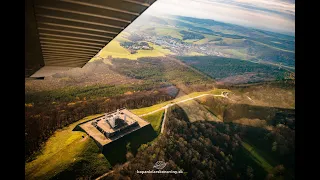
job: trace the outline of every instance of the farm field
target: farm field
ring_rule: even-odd
[[[104,179],[290,179],[294,179],[295,159],[295,36],[228,23],[212,19],[203,19],[183,16],[147,14],[138,18],[118,35],[83,67],[57,73],[40,80],[26,79],[25,86],[25,179],[94,179],[110,171]],[[125,108],[149,122],[147,126],[109,143],[101,152],[95,142],[83,132],[74,130],[76,125],[89,120],[104,113],[114,111],[120,108]],[[158,161],[166,162],[165,170],[184,170],[184,174],[177,174],[138,175],[136,169],[151,170]],[[67,3],[78,4],[72,2],[60,2]]]
[[[138,50],[137,53],[133,54],[130,53],[127,49],[123,48],[120,44],[120,40],[118,41],[117,37],[116,39],[109,43],[107,46],[103,48],[99,54],[99,57],[108,58],[110,57],[115,58],[123,58],[133,60],[137,60],[138,58],[145,57],[165,57],[163,56],[170,54],[174,54],[167,49],[163,49],[161,46],[153,45],[151,42],[150,45],[155,49],[151,50]],[[91,60],[92,61],[93,61],[97,59],[96,57]]]

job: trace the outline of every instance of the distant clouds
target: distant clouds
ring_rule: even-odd
[[[262,29],[290,34],[294,34],[295,30],[295,0],[157,0],[146,12],[146,14],[171,15],[178,15],[210,19],[246,26]]]

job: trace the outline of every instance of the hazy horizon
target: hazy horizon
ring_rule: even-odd
[[[224,0],[226,1],[218,0],[157,0],[152,6],[145,11],[145,14],[154,15],[175,15],[206,19],[210,19],[222,22],[233,24],[269,31],[295,36],[295,2],[286,0]]]

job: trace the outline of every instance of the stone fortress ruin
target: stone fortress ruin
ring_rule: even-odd
[[[142,128],[146,126],[151,126],[150,123],[144,120],[136,115],[125,108],[122,108],[112,112],[106,113],[92,120],[79,124],[78,128],[87,133],[91,138],[95,140],[101,150],[106,145],[118,139]]]
[[[91,124],[95,127],[103,134],[108,138],[112,138],[122,134],[126,131],[127,131],[139,125],[137,121],[132,117],[130,115],[123,112],[118,109],[115,113],[105,113],[104,117],[101,118],[91,122]]]

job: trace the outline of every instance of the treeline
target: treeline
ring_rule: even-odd
[[[238,136],[232,132],[223,132],[218,130],[213,124],[205,122],[203,123],[190,123],[187,118],[187,115],[179,108],[174,108],[168,115],[165,132],[165,134],[161,136],[151,145],[142,145],[139,150],[136,156],[129,164],[129,165],[120,170],[116,169],[112,176],[105,178],[106,179],[124,179],[128,177],[132,179],[214,179],[218,179],[222,177],[229,178],[233,177],[231,173],[232,165],[232,152],[235,151],[239,148],[240,140]],[[177,171],[182,170],[184,174],[137,174],[136,170],[142,171],[146,170],[158,170],[153,168],[154,164],[158,161],[165,161],[167,164],[163,170],[169,170]],[[226,141],[228,146],[224,145]]]
[[[139,82],[115,85],[96,85],[80,87],[76,87],[72,86],[59,89],[37,92],[30,91],[25,93],[25,120],[26,130],[25,135],[26,139],[25,144],[25,155],[26,159],[30,159],[31,155],[40,150],[40,145],[48,139],[54,131],[89,115],[111,111],[121,107],[132,108],[139,108],[153,105],[163,101],[169,100],[175,97],[177,93],[177,88],[175,85],[180,84],[183,92],[187,92],[188,89],[194,91],[207,89],[212,86],[206,85],[212,83],[212,80],[208,79],[188,68],[166,58],[142,58],[136,61],[121,59],[112,60],[112,65],[111,69],[120,74],[135,79],[140,79]]]
[[[212,78],[219,79],[240,75],[242,75],[250,73],[254,73],[247,82],[256,82],[273,79],[274,80],[280,80],[285,78],[285,74],[287,71],[281,68],[275,66],[256,63],[244,60],[229,58],[220,57],[214,56],[195,56],[191,57],[179,57],[183,62],[211,76]]]
[[[142,92],[138,92],[131,95],[119,95],[114,97],[94,99],[85,100],[81,100],[73,102],[60,102],[46,101],[30,104],[32,103],[26,104],[25,111],[25,155],[26,161],[32,160],[33,156],[39,151],[41,144],[47,140],[52,135],[54,131],[79,120],[89,115],[107,112],[115,110],[124,107],[131,109],[144,107],[153,105],[154,104],[174,98],[173,96],[169,96],[165,91],[159,91],[155,92],[151,91],[144,91]],[[38,99],[48,99],[45,97],[39,96]]]
[[[112,97],[121,95],[127,92],[131,92],[148,91],[154,89],[163,88],[173,86],[169,83],[164,83],[144,82],[139,84],[130,84],[108,85],[104,85],[100,84],[96,85],[80,87],[71,86],[52,90],[36,92],[25,92],[25,102],[28,103],[56,102],[69,102],[78,100],[83,99],[92,99],[104,97]]]
[[[244,148],[242,148],[241,143],[248,135],[257,136],[265,135],[266,132],[259,129],[248,132],[247,127],[233,124],[218,123],[205,121],[198,121],[190,124],[187,116],[182,109],[176,106],[168,114],[168,121],[166,121],[166,126],[165,133],[157,138],[158,139],[151,144],[142,145],[134,158],[130,156],[128,165],[121,167],[115,167],[114,173],[103,179],[124,179],[128,178],[133,179],[270,179],[279,178],[284,175],[285,171],[282,164],[276,164],[270,172],[266,171],[255,162]],[[154,170],[153,166],[158,161],[163,161],[167,163],[163,170],[183,171],[183,174],[140,174],[136,173],[137,170],[141,171]],[[273,134],[268,136],[271,142],[275,139],[277,139],[277,135]],[[259,139],[263,143],[270,144],[263,140]]]
[[[183,40],[192,39],[201,39],[206,38],[201,34],[199,34],[195,33],[182,30],[183,31],[179,31],[183,36]]]
[[[193,27],[189,28],[189,30],[198,32],[203,33],[208,33],[209,34],[214,32],[210,29],[205,28],[196,26],[191,26]]]
[[[188,23],[180,23],[178,20],[177,23],[181,27],[185,27],[189,29],[194,31],[199,32],[206,34],[218,36],[225,38],[240,39],[244,39],[256,41],[265,44],[278,48],[293,51],[295,50],[295,45],[294,36],[285,35],[273,32],[255,29],[249,29],[245,27],[216,21],[207,19],[202,19],[186,17],[181,17],[181,16],[177,18],[179,19],[197,24],[209,26],[211,27],[210,29],[194,26]],[[224,33],[221,29],[230,31],[228,33]]]
[[[162,83],[167,84],[175,84],[179,83],[191,85],[192,84],[204,84],[208,83],[209,84],[214,82],[212,80],[194,71],[187,67],[182,65],[175,61],[164,57],[160,57],[156,58],[140,58],[136,61],[125,59],[120,59],[112,60],[113,65],[109,67],[114,71],[122,75],[133,78],[143,80],[146,82],[154,84]]]
[[[155,60],[148,60],[140,59],[137,61],[138,62],[125,59],[118,59],[112,62],[114,65],[110,67],[112,70],[118,73],[126,76],[129,77],[137,79],[151,80],[155,82],[167,81],[166,80],[165,73],[166,69],[164,67],[163,63],[159,62]]]

